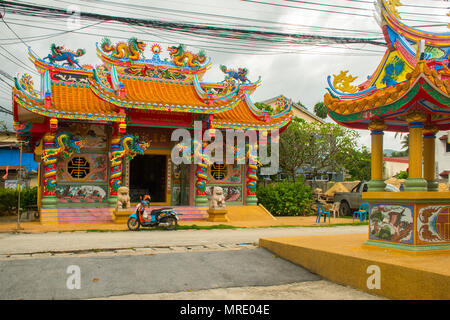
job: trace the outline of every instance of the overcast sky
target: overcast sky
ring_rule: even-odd
[[[296,102],[300,100],[311,112],[315,103],[321,101],[326,91],[328,75],[336,74],[343,69],[358,77],[354,83],[361,83],[376,69],[385,51],[385,47],[366,44],[348,45],[308,45],[282,46],[277,42],[252,44],[245,40],[239,41],[198,37],[187,34],[105,22],[34,18],[5,13],[1,10],[6,22],[24,41],[18,40],[12,31],[0,20],[0,69],[13,76],[27,72],[34,68],[28,57],[25,42],[41,57],[47,56],[52,42],[72,49],[85,48],[86,54],[79,59],[81,64],[99,64],[100,60],[96,55],[95,43],[107,35],[115,42],[134,36],[148,43],[146,57],[151,58],[150,46],[154,43],[159,43],[163,49],[162,58],[168,57],[167,46],[182,43],[195,52],[203,48],[212,60],[212,66],[202,80],[214,82],[222,81],[224,77],[218,66],[223,64],[231,68],[248,67],[250,81],[256,81],[261,75],[262,83],[252,96],[253,101],[262,101],[282,94]],[[329,36],[340,36],[377,39],[384,42],[381,31],[373,16],[374,7],[370,0],[310,0],[306,1],[262,0],[241,1],[237,0],[144,1],[140,0],[126,1],[112,0],[30,1],[17,1],[73,10],[144,19],[151,19],[175,22],[185,22],[235,28]],[[400,0],[405,5],[399,8],[403,21],[407,24],[427,31],[449,32],[445,25],[450,20],[446,15],[450,2],[443,0]],[[11,109],[11,98],[6,85],[0,81],[0,106]],[[399,138],[394,139],[392,133],[386,133],[383,147],[400,150]],[[360,143],[370,147],[370,137],[366,131],[358,131],[361,135]],[[40,84],[36,74],[32,73],[36,87]]]

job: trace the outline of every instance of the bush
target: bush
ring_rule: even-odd
[[[18,194],[16,190],[15,189],[1,188],[0,189],[0,215],[6,216],[10,215],[14,215],[18,213],[17,212],[16,207],[17,209]]]
[[[22,190],[21,195],[21,207],[25,209],[28,208],[32,207],[32,208],[37,206],[37,194],[38,188],[36,187],[32,187],[34,188],[26,188]]]
[[[258,203],[260,203],[271,213],[276,216],[297,216],[302,215],[304,216],[314,214],[314,213],[310,208],[312,201],[312,191],[310,187],[304,184],[304,180],[302,179],[296,182],[284,181],[279,183],[271,184],[266,186],[258,185],[257,191]]]
[[[14,189],[4,188],[0,188],[0,216],[16,215],[17,211],[18,191]],[[37,207],[37,186],[32,188],[26,188],[22,189],[21,194],[21,208],[24,210],[30,207]]]
[[[400,171],[398,174],[394,175],[394,178],[401,179],[407,179],[408,177],[408,172],[406,171]]]

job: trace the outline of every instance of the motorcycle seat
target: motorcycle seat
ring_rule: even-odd
[[[158,214],[162,212],[167,210],[171,210],[173,208],[161,208],[159,209],[153,209],[151,213],[153,215]]]

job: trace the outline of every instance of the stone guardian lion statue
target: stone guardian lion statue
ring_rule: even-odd
[[[220,187],[212,187],[211,194],[209,198],[209,208],[210,210],[225,209],[225,199],[223,191],[224,190]]]
[[[118,188],[117,195],[116,210],[123,209],[129,209],[130,207],[130,202],[129,191],[128,187],[125,187],[123,186]]]

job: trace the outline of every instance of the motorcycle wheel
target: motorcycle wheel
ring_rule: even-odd
[[[135,218],[134,217],[130,217],[127,222],[127,226],[130,231],[135,231],[139,230],[140,226],[140,225],[139,221]]]
[[[169,216],[169,217],[166,218],[164,222],[170,224],[166,227],[164,228],[167,230],[175,230],[177,227],[177,219],[174,217]]]

